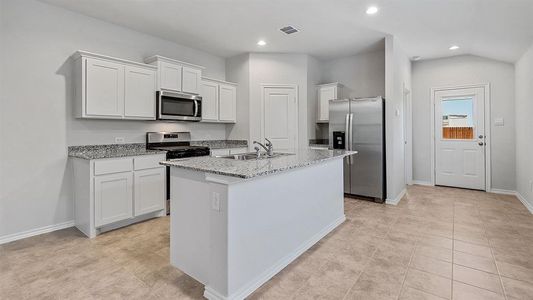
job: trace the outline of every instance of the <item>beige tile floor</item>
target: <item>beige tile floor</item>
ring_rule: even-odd
[[[255,292],[249,299],[533,299],[533,217],[515,197],[457,189],[413,186],[398,206],[387,206],[351,199],[345,201],[347,221]],[[22,240],[0,246],[0,299],[201,299],[203,291],[201,284],[169,265],[169,218],[160,218],[104,234],[90,241],[75,229],[67,229]]]

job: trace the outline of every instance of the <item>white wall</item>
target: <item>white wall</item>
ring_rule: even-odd
[[[403,99],[404,87],[411,91],[411,63],[409,58],[403,51],[397,39],[392,36],[387,36],[385,43],[385,67],[386,129],[386,140],[387,200],[396,201],[404,190],[406,185],[405,170],[403,119],[404,112],[403,105]]]
[[[352,56],[329,60],[322,63],[322,83],[338,82],[343,85],[341,97],[347,98],[385,96],[385,53],[383,49],[379,51],[357,54]]]
[[[205,66],[205,76],[225,79],[225,59],[101,21],[36,1],[0,0],[2,4],[0,34],[3,53],[0,57],[1,86],[0,95],[0,162],[2,166],[0,170],[0,237],[11,234],[73,220],[72,203],[71,176],[67,167],[67,146],[80,144],[113,143],[115,136],[124,136],[127,142],[144,142],[144,132],[152,130],[191,130],[194,139],[226,138],[225,125],[180,123],[132,122],[112,121],[80,120],[72,118],[72,80],[69,56],[79,49],[142,62],[144,57],[157,54]]]
[[[261,126],[260,122],[261,118],[261,84],[294,84],[298,86],[298,147],[302,148],[308,146],[307,124],[307,55],[297,54],[280,54],[250,53],[250,134],[251,140],[259,140]]]
[[[516,93],[515,97],[516,103],[515,111],[516,119],[516,190],[521,197],[529,204],[531,210],[533,207],[533,160],[532,156],[533,150],[533,101],[532,97],[533,93],[533,44],[526,53],[516,62],[515,67]]]
[[[413,180],[431,182],[431,132],[430,127],[431,101],[430,88],[438,87],[471,84],[490,83],[491,89],[491,125],[492,145],[491,149],[492,179],[492,189],[515,190],[515,144],[514,89],[514,66],[510,64],[480,57],[468,55],[414,62],[413,67],[413,87],[412,91],[413,111]],[[502,117],[506,121],[504,126],[494,126],[494,119]]]

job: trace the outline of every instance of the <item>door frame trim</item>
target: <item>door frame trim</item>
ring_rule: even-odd
[[[264,117],[265,109],[265,104],[264,93],[266,88],[290,88],[294,89],[295,93],[295,114],[294,116],[296,124],[295,141],[295,148],[299,148],[299,129],[300,131],[299,124],[299,90],[297,84],[269,84],[264,83],[260,84],[261,94],[261,101],[260,106],[261,110],[260,119],[260,139],[263,141],[265,137],[264,133],[265,131],[265,121]]]
[[[490,83],[481,83],[479,84],[474,84],[450,86],[438,87],[431,88],[431,111],[430,115],[431,123],[431,167],[431,183],[434,187],[436,183],[436,161],[435,118],[435,96],[436,92],[441,91],[460,89],[477,88],[483,88],[485,94],[484,101],[485,143],[486,143],[485,150],[485,191],[491,191],[491,105],[490,107],[491,99],[491,88]]]

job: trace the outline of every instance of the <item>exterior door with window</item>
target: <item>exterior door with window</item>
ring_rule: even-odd
[[[297,112],[296,87],[274,86],[268,86],[263,88],[263,111],[262,122],[263,132],[262,137],[267,138],[272,141],[275,151],[292,151],[296,148],[297,138]]]
[[[435,184],[439,185],[481,190],[485,190],[485,116],[485,92],[483,88],[470,88],[466,89],[441,90],[435,92]]]

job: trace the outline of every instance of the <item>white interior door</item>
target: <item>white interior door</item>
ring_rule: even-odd
[[[440,185],[473,189],[485,190],[485,121],[485,92],[483,88],[471,88],[467,89],[444,90],[435,92],[435,184]]]
[[[263,132],[262,137],[267,138],[272,141],[275,150],[288,151],[292,151],[296,148],[297,142],[297,110],[296,87],[264,87],[263,93]]]

